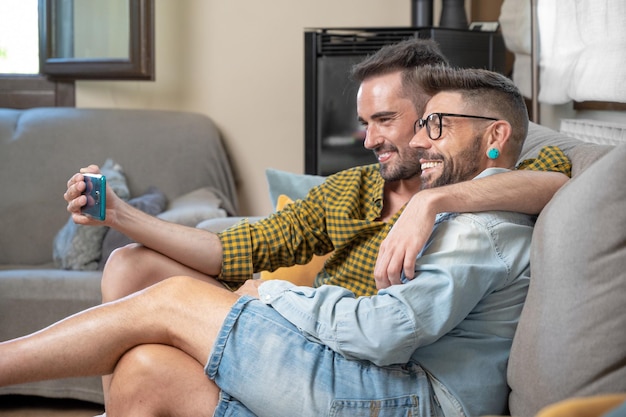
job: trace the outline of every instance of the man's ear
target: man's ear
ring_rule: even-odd
[[[486,152],[487,157],[490,162],[488,166],[495,167],[497,166],[504,167],[511,163],[507,158],[510,153],[508,150],[508,141],[512,132],[511,126],[506,120],[499,120],[494,122],[486,132],[487,145]]]
[[[494,122],[486,132],[487,138],[487,150],[496,149],[498,155],[506,154],[508,149],[507,148],[507,144],[512,132],[511,131],[511,125],[507,121],[503,120],[499,120]]]
[[[503,120],[498,120],[493,123],[491,127],[488,131],[488,148],[495,147],[503,154],[507,149],[507,144],[512,132],[512,127],[507,121]]]

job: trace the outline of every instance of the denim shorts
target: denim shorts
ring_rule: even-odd
[[[435,398],[431,384],[424,370],[418,364],[379,367],[365,361],[348,360],[325,346],[310,340],[272,308],[253,298],[243,296],[234,305],[225,321],[210,355],[205,370],[208,377],[216,382],[223,392],[214,416],[218,417],[227,416],[310,417],[331,416],[337,417],[444,416]]]

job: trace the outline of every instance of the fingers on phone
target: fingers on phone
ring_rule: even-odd
[[[79,172],[82,174],[85,173],[100,173],[100,170],[98,165],[93,164],[89,165],[89,166],[81,168]]]

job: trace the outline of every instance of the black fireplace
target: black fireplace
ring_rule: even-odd
[[[386,45],[412,37],[434,39],[453,66],[483,68],[504,73],[505,67],[505,47],[501,34],[494,32],[485,32],[435,27],[417,28],[342,28],[310,29],[305,31],[305,170],[306,174],[328,175],[349,167],[376,162],[372,152],[363,148],[363,134],[357,121],[356,110],[356,93],[359,86],[348,77],[351,66]]]

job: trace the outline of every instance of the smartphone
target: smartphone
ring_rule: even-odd
[[[106,177],[100,174],[91,174],[83,174],[86,188],[82,195],[87,195],[87,203],[82,208],[80,212],[101,221],[105,220],[106,202]]]

